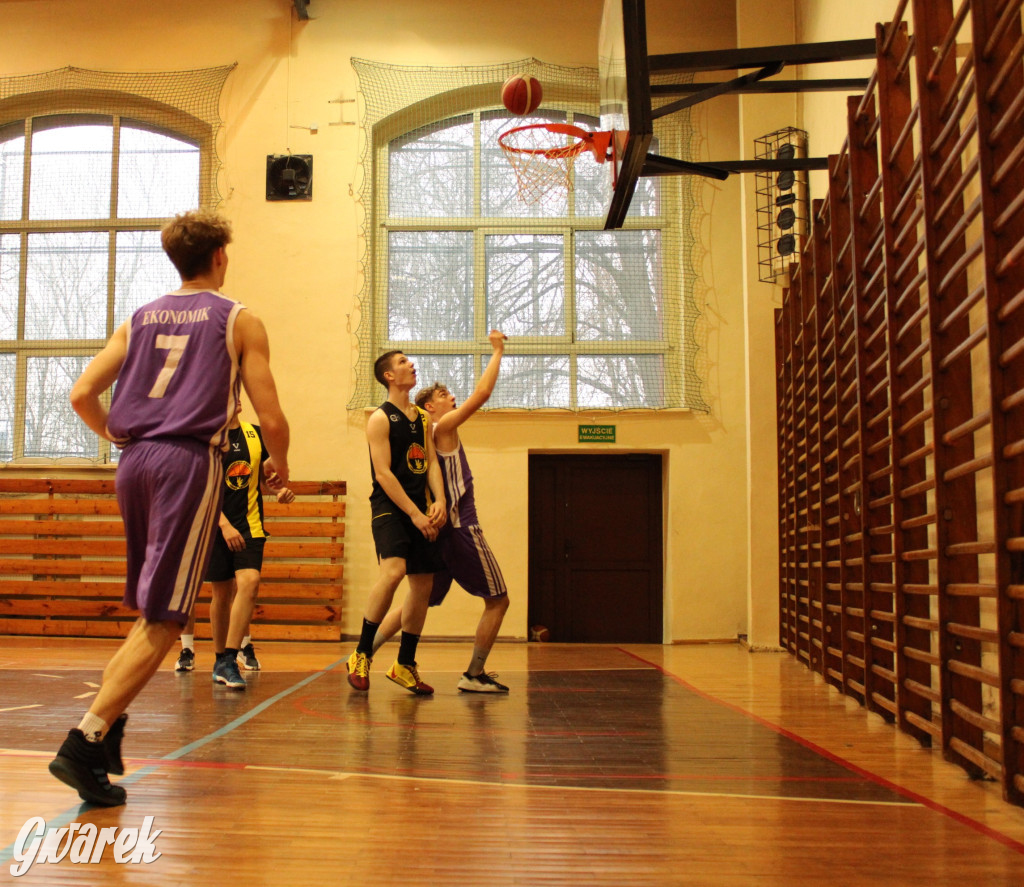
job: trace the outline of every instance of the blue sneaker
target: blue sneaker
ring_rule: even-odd
[[[246,686],[246,682],[240,673],[235,659],[231,654],[218,654],[213,670],[213,682],[222,684],[231,689],[244,690]]]

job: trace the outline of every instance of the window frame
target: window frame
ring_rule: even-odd
[[[628,216],[621,230],[658,230],[661,240],[661,300],[664,340],[616,340],[580,341],[576,339],[576,232],[603,231],[604,217],[576,218],[574,201],[570,201],[567,217],[454,217],[414,218],[392,217],[390,211],[390,143],[428,125],[473,116],[473,209],[481,212],[481,117],[502,109],[495,105],[472,103],[480,94],[471,90],[464,107],[447,107],[442,117],[433,101],[415,105],[374,125],[371,138],[373,166],[373,236],[369,238],[371,277],[370,341],[376,354],[394,348],[412,353],[470,355],[473,378],[478,378],[491,352],[487,339],[486,237],[491,235],[556,234],[563,237],[565,292],[565,333],[543,341],[515,346],[507,355],[568,355],[570,406],[531,407],[565,413],[688,410],[685,386],[680,386],[678,400],[670,402],[668,380],[673,373],[685,381],[684,353],[686,337],[683,290],[687,271],[685,258],[677,264],[665,261],[667,255],[684,255],[683,191],[676,177],[659,177],[659,213],[651,216]],[[393,231],[450,231],[472,231],[474,256],[473,267],[474,330],[472,340],[420,340],[392,339],[389,334],[389,237]],[[609,354],[627,356],[655,354],[662,355],[664,402],[656,407],[578,405],[578,357]],[[566,114],[570,123],[578,115],[593,119],[594,114],[563,103],[549,102],[544,109]],[[659,137],[664,150],[678,150],[671,133]],[[494,410],[512,410],[516,407],[484,407]]]
[[[112,334],[116,307],[117,274],[116,269],[118,233],[161,230],[170,217],[119,217],[112,214],[117,212],[121,135],[122,128],[147,131],[190,144],[198,150],[197,191],[200,206],[212,206],[218,201],[212,169],[215,162],[214,129],[209,123],[175,108],[166,108],[137,96],[117,95],[118,110],[111,111],[111,96],[77,95],[72,103],[55,106],[34,98],[17,97],[0,103],[0,134],[6,138],[24,137],[25,143],[20,219],[0,220],[0,235],[18,236],[19,265],[17,286],[18,302],[14,340],[0,340],[0,352],[15,356],[11,459],[0,459],[0,464],[23,465],[53,464],[92,465],[116,463],[116,449],[100,437],[95,457],[69,456],[25,456],[28,360],[40,357],[92,357],[101,350]],[[107,235],[107,281],[105,331],[103,338],[25,339],[29,237],[40,234],[97,232]],[[108,217],[81,219],[33,219],[28,215],[31,190],[31,149],[33,132],[93,123],[112,126],[111,177]],[[101,399],[109,406],[110,390]]]

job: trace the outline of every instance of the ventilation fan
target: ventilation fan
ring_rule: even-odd
[[[290,154],[288,155],[268,155],[266,170],[266,200],[312,200],[312,155]]]

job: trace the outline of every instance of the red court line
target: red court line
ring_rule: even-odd
[[[891,790],[932,810],[961,823],[1019,853],[1024,855],[1024,844],[987,825],[863,768],[802,737],[739,706],[725,701],[699,689],[663,667],[621,647],[616,647],[618,651],[660,672],[697,696],[741,714],[769,729],[868,780]]]

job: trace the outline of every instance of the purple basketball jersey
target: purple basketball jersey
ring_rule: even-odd
[[[451,452],[436,451],[441,466],[448,509],[448,521],[451,527],[470,527],[479,524],[476,510],[473,477],[460,439],[457,449]]]
[[[119,441],[187,436],[222,449],[227,445],[227,429],[240,390],[239,359],[233,336],[235,318],[244,306],[214,291],[167,294],[135,311],[130,321],[127,354],[117,381],[108,418],[108,429]]]

